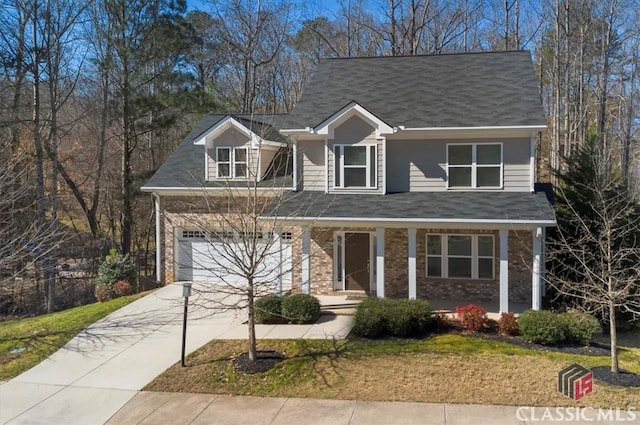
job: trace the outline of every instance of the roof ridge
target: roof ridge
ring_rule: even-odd
[[[347,60],[370,59],[404,58],[431,58],[453,56],[468,56],[477,55],[498,54],[521,53],[530,53],[530,51],[525,49],[521,49],[517,50],[491,51],[460,52],[456,52],[433,54],[407,55],[385,55],[367,56],[345,57],[325,57],[320,59],[320,61]]]

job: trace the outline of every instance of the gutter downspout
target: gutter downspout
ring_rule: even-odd
[[[156,266],[156,281],[159,287],[162,280],[161,278],[162,274],[161,255],[161,250],[162,246],[161,239],[161,212],[160,197],[155,191],[153,194],[154,201],[155,215],[155,224]]]

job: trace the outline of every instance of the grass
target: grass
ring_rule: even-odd
[[[0,380],[10,379],[31,368],[59,349],[80,332],[84,328],[129,303],[145,295],[144,293],[119,298],[103,303],[96,303],[36,317],[0,322]],[[19,354],[9,353],[16,348],[25,348],[23,352]]]
[[[286,359],[268,372],[254,375],[242,375],[234,371],[230,359],[246,350],[246,341],[213,341],[188,357],[186,369],[175,365],[153,381],[144,389],[156,391],[172,391],[263,396],[430,402],[549,406],[637,407],[640,403],[639,389],[619,388],[595,382],[594,393],[577,402],[557,393],[557,371],[574,362],[590,367],[608,364],[609,358],[558,353],[527,349],[504,343],[466,336],[447,334],[423,340],[385,340],[371,341],[354,339],[339,342],[302,340],[260,341],[261,349],[274,349],[286,355]],[[624,348],[621,354],[621,367],[640,374],[640,348]]]

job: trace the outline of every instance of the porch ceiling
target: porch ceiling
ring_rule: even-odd
[[[555,226],[555,218],[553,210],[544,193],[492,192],[410,192],[382,195],[350,194],[325,194],[321,192],[290,193],[285,201],[279,201],[266,216],[272,217],[276,216],[294,221],[303,220],[350,222],[422,223],[427,224],[507,224],[545,226]]]

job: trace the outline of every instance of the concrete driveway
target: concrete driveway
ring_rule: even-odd
[[[13,425],[21,424],[78,425],[104,424],[142,388],[157,376],[180,359],[183,304],[181,285],[170,285],[126,306],[87,328],[65,346],[41,363],[10,381],[0,385],[0,424]],[[187,336],[187,351],[192,352],[213,339],[246,339],[247,328],[238,312],[231,311],[213,314],[205,297],[192,297],[195,305],[190,306]],[[256,330],[258,338],[280,339],[293,338],[344,338],[352,327],[352,318],[343,316],[325,318],[315,325],[259,325]]]

